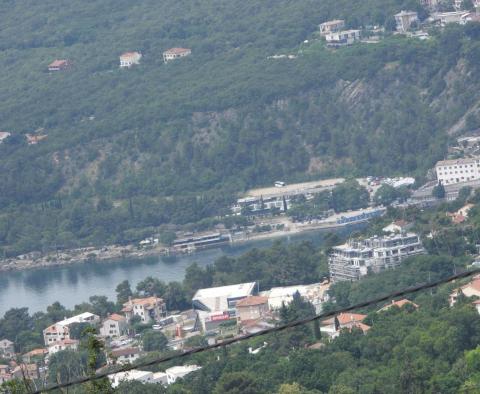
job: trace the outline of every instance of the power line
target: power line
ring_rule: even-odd
[[[281,331],[307,324],[314,321],[334,316],[338,314],[343,313],[362,308],[398,297],[437,287],[459,279],[467,278],[480,273],[480,268],[475,270],[462,272],[440,280],[411,287],[350,306],[299,320],[294,321],[289,323],[239,337],[226,340],[220,343],[192,349],[181,353],[154,359],[146,362],[125,366],[117,370],[100,373],[89,377],[84,377],[68,382],[52,385],[42,389],[34,391],[32,394],[39,394],[49,392],[54,390],[73,386],[91,381],[102,379],[120,372],[127,372],[138,368],[142,368],[174,360],[184,358],[199,353],[223,347],[257,337]]]

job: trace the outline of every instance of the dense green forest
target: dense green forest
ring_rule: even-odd
[[[0,129],[13,133],[0,147],[0,246],[8,257],[25,251],[93,244],[133,242],[163,225],[195,223],[193,230],[213,224],[204,218],[222,216],[237,192],[256,185],[267,185],[280,178],[289,181],[332,175],[424,174],[425,170],[445,154],[449,130],[478,100],[480,50],[478,26],[452,27],[442,33],[433,31],[431,40],[425,42],[389,35],[379,44],[361,44],[335,51],[326,50],[317,35],[318,24],[334,17],[343,17],[351,28],[377,24],[391,26],[392,15],[402,9],[417,9],[423,19],[427,15],[415,0],[321,1],[299,0],[223,2],[151,1],[73,1],[61,5],[53,0],[16,2],[1,0],[0,61],[3,71],[0,77]],[[119,70],[118,55],[134,49],[143,53],[142,64],[129,70]],[[161,51],[174,46],[190,47],[192,56],[164,65]],[[56,58],[67,58],[74,64],[70,71],[47,73],[47,65]],[[25,133],[49,135],[37,145],[26,145]],[[271,54],[298,54],[296,59],[267,59]],[[478,119],[472,118],[468,125],[474,127]]]

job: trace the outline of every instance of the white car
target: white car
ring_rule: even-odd
[[[161,330],[162,327],[160,325],[156,324],[152,326],[152,329],[155,330]]]

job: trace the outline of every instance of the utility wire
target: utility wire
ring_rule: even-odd
[[[431,289],[454,281],[460,279],[467,278],[480,273],[480,269],[470,270],[437,281],[425,283],[381,296],[353,305],[299,320],[294,321],[289,323],[239,337],[230,339],[214,344],[189,350],[182,353],[161,357],[148,361],[127,366],[111,371],[102,372],[93,376],[83,377],[67,382],[53,385],[35,391],[31,394],[39,394],[49,392],[58,389],[65,388],[105,378],[120,372],[127,372],[139,368],[149,367],[153,365],[183,358],[199,353],[227,346],[233,344],[269,334],[283,331],[292,328],[307,324],[313,321],[335,316],[335,315],[366,307],[381,302],[394,298],[418,292],[427,289]]]

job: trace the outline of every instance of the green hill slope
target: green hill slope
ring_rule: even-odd
[[[253,185],[269,184],[275,179],[297,180],[333,174],[391,174],[397,172],[420,173],[445,154],[447,130],[478,102],[478,27],[453,28],[426,43],[391,37],[376,45],[361,45],[332,52],[313,39],[319,22],[336,17],[345,17],[349,27],[387,23],[399,9],[419,8],[416,1],[371,0],[359,3],[352,0],[235,2],[138,1],[11,2],[1,0],[0,61],[0,128],[14,135],[0,147],[0,244],[8,254],[60,245],[71,246],[83,242],[126,242],[141,236],[137,229],[169,223],[183,224],[221,213],[235,193]],[[165,65],[162,60],[162,51],[175,45],[193,49],[190,57]],[[118,55],[134,49],[143,53],[142,64],[129,70],[119,70]],[[74,67],[66,73],[47,73],[47,65],[56,58],[69,58]],[[37,145],[27,145],[23,135],[36,131],[49,137]],[[296,54],[296,59],[266,59],[273,54]]]

